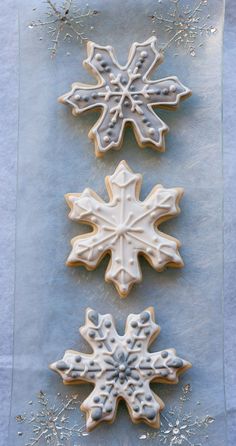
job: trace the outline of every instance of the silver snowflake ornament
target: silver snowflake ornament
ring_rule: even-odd
[[[192,366],[190,363],[176,356],[175,349],[170,349],[152,353],[148,352],[148,348],[160,331],[160,327],[154,322],[154,309],[151,307],[139,314],[129,314],[126,323],[125,332],[123,336],[118,335],[112,315],[108,314],[102,315],[91,309],[86,310],[86,324],[80,328],[80,332],[84,339],[89,343],[93,350],[93,354],[85,354],[70,350],[66,351],[63,358],[50,365],[51,369],[57,372],[62,377],[64,384],[79,384],[83,382],[88,382],[94,384],[94,389],[81,406],[81,410],[86,413],[86,424],[87,430],[91,430],[103,421],[113,422],[115,418],[119,400],[123,399],[126,403],[131,418],[134,423],[144,422],[153,427],[158,428],[160,424],[160,412],[164,407],[164,403],[150,388],[150,382],[156,382],[174,384],[178,382],[178,376]]]
[[[123,66],[119,65],[115,56],[113,48],[109,46],[100,46],[92,42],[87,43],[88,58],[84,62],[84,66],[97,78],[97,85],[87,85],[77,82],[72,85],[72,90],[58,99],[61,103],[69,104],[72,108],[72,113],[76,116],[86,111],[96,109],[102,109],[102,113],[99,119],[89,133],[89,137],[95,142],[95,151],[97,156],[101,156],[111,148],[119,149],[122,143],[125,124],[132,124],[138,144],[142,147],[149,145],[164,152],[164,135],[168,130],[168,126],[157,116],[152,107],[175,109],[181,100],[189,96],[191,92],[174,76],[168,77],[158,80],[150,80],[149,76],[153,71],[163,60],[163,54],[157,50],[155,36],[142,43],[132,43],[127,64]]]
[[[215,26],[209,24],[210,15],[208,10],[206,9],[208,5],[208,0],[193,0],[189,3],[179,0],[167,0],[164,2],[158,2],[158,10],[154,12],[151,16],[153,23],[158,25],[157,32],[159,34],[159,40],[163,38],[163,34],[167,34],[168,37],[166,42],[163,42],[162,49],[163,52],[172,45],[182,49],[195,58],[198,48],[203,46],[204,38],[208,37],[218,32]]]
[[[84,42],[87,38],[84,30],[87,28],[86,23],[87,18],[94,16],[99,12],[97,11],[89,9],[87,4],[85,9],[82,9],[75,4],[74,0],[67,0],[59,2],[55,2],[51,0],[44,0],[48,7],[46,12],[47,20],[32,21],[28,27],[31,29],[38,27],[47,29],[47,33],[51,39],[51,47],[49,49],[52,57],[56,56],[59,47],[65,42],[71,43],[74,40]],[[43,40],[42,36],[39,40]],[[35,11],[38,8],[34,8]],[[94,27],[90,27],[91,30]]]
[[[106,271],[105,278],[106,282],[113,282],[117,289],[120,296],[125,298],[134,284],[141,281],[142,277],[138,256],[142,254],[156,271],[161,272],[166,266],[177,267],[183,267],[183,262],[178,250],[180,242],[174,238],[161,232],[158,227],[162,222],[180,213],[179,204],[184,189],[178,188],[165,189],[162,185],[156,185],[144,201],[139,201],[139,196],[142,179],[141,175],[133,173],[125,161],[121,161],[113,175],[106,177],[106,184],[110,199],[109,203],[105,202],[91,189],[85,189],[82,194],[70,193],[65,196],[70,209],[69,218],[75,221],[91,225],[94,230],[86,234],[80,235],[72,239],[72,250],[67,261],[67,266],[76,266],[83,265],[89,270],[95,269],[105,255],[110,254],[110,261]]]

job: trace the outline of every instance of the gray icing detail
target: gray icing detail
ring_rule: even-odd
[[[148,145],[161,151],[165,150],[164,134],[168,131],[168,127],[154,112],[153,107],[175,109],[181,100],[190,96],[191,91],[180,82],[176,76],[172,76],[158,80],[150,80],[150,75],[163,60],[163,54],[157,50],[157,41],[154,36],[142,43],[132,43],[127,64],[123,66],[119,65],[112,47],[108,46],[103,47],[88,41],[87,48],[88,58],[84,61],[84,65],[98,81],[97,85],[85,85],[78,82],[74,83],[70,92],[60,97],[59,101],[72,106],[72,113],[76,116],[86,111],[98,108],[102,110],[101,116],[89,133],[89,137],[94,140],[96,156],[101,156],[111,148],[120,149],[122,142],[125,123],[132,124],[138,144],[142,147]]]
[[[84,381],[94,383],[94,389],[81,406],[81,410],[86,413],[86,424],[88,431],[94,428],[102,421],[114,421],[117,405],[120,399],[125,400],[133,423],[144,422],[157,429],[160,423],[159,416],[160,412],[164,407],[164,403],[150,388],[150,382],[177,383],[179,375],[191,367],[191,363],[177,357],[174,349],[170,349],[159,352],[149,353],[148,348],[160,331],[160,327],[154,322],[154,309],[150,307],[140,314],[129,314],[126,323],[125,333],[122,337],[117,333],[113,317],[109,314],[103,315],[96,313],[97,318],[91,318],[91,309],[87,309],[85,325],[80,328],[80,333],[93,349],[93,354],[85,354],[70,350],[65,351],[63,359],[50,365],[50,368],[61,376],[65,384],[79,384]],[[92,329],[97,334],[93,339],[89,335]],[[127,337],[131,340],[131,345],[126,342]],[[111,342],[112,337],[116,342]],[[109,320],[109,328],[106,327]],[[147,334],[147,327],[150,334]]]

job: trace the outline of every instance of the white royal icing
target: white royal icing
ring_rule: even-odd
[[[167,266],[182,267],[183,263],[178,250],[180,242],[174,238],[159,231],[158,226],[164,219],[171,218],[180,212],[178,204],[184,190],[180,188],[165,189],[162,185],[156,185],[144,201],[139,201],[139,194],[142,178],[140,174],[134,174],[124,160],[118,166],[113,175],[105,179],[110,198],[110,202],[105,202],[90,189],[86,189],[80,194],[67,194],[66,199],[71,209],[69,218],[78,222],[87,223],[93,226],[94,231],[79,236],[72,239],[72,249],[67,262],[68,266],[84,265],[89,269],[95,269],[105,254],[109,253],[111,257],[105,276],[106,281],[113,282],[121,296],[126,296],[134,283],[140,282],[142,277],[138,256],[142,254],[156,271],[161,271]]]

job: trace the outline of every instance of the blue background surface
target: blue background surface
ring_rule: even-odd
[[[11,370],[12,360],[12,345],[14,274],[14,254],[16,191],[16,156],[18,127],[18,30],[16,2],[9,0],[1,5],[0,28],[1,43],[0,56],[0,75],[2,88],[0,90],[1,100],[0,123],[1,130],[0,139],[0,150],[1,154],[0,173],[1,232],[0,237],[0,287],[1,291],[0,302],[1,307],[0,320],[0,375],[2,403],[0,409],[0,446],[7,446],[7,428],[10,405]],[[224,140],[225,202],[225,293],[225,363],[226,397],[228,420],[229,446],[234,445],[236,438],[236,426],[235,422],[236,410],[235,360],[236,328],[236,318],[235,287],[234,283],[236,256],[236,242],[235,231],[236,209],[234,172],[236,167],[236,159],[234,146],[235,108],[236,87],[234,78],[236,54],[235,38],[236,34],[236,8],[233,0],[228,0],[226,7],[225,40],[224,45]]]

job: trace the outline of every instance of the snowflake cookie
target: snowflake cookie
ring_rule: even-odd
[[[70,92],[59,98],[60,102],[68,104],[72,107],[72,113],[76,116],[88,110],[102,109],[102,113],[99,119],[89,133],[89,137],[95,142],[96,155],[101,156],[111,148],[119,149],[122,143],[125,123],[132,124],[138,144],[143,147],[149,144],[160,151],[164,151],[164,135],[168,130],[168,126],[157,116],[152,107],[175,109],[181,100],[187,97],[192,93],[174,76],[168,77],[158,80],[150,80],[149,76],[153,71],[163,60],[163,54],[157,50],[155,36],[142,43],[132,43],[127,64],[123,67],[117,62],[113,48],[109,46],[101,46],[89,41],[87,45],[88,58],[84,62],[84,66],[97,78],[97,85],[86,85],[78,82],[73,84]]]
[[[102,315],[91,309],[86,310],[86,324],[80,328],[80,332],[84,339],[89,343],[93,350],[93,354],[85,354],[70,350],[65,351],[63,359],[51,364],[50,368],[60,374],[65,384],[79,384],[84,381],[94,384],[94,390],[82,404],[80,409],[86,413],[86,426],[89,431],[97,426],[101,421],[113,422],[115,418],[119,399],[125,400],[131,418],[134,423],[144,422],[153,427],[159,428],[160,422],[160,412],[164,407],[164,403],[150,388],[150,382],[156,382],[174,384],[178,383],[178,376],[192,366],[190,363],[176,356],[174,348],[152,353],[148,352],[148,348],[160,331],[160,327],[154,322],[154,309],[151,307],[139,314],[130,314],[127,319],[125,333],[122,337],[117,333],[113,317],[109,314]]]
[[[66,201],[71,209],[69,218],[75,221],[88,224],[93,227],[94,231],[72,238],[72,250],[67,261],[68,266],[84,265],[89,271],[95,269],[105,255],[110,253],[110,261],[105,276],[106,282],[113,282],[121,297],[126,297],[134,283],[141,282],[142,276],[138,256],[142,254],[156,271],[162,271],[166,266],[179,267],[184,265],[178,250],[180,242],[176,239],[159,231],[158,227],[160,223],[180,213],[179,204],[184,189],[178,188],[165,189],[162,185],[156,185],[143,202],[139,200],[142,178],[141,174],[134,174],[125,161],[121,161],[113,175],[106,177],[106,186],[109,194],[110,202],[104,202],[92,189],[86,189],[81,193],[70,193],[66,195]]]

